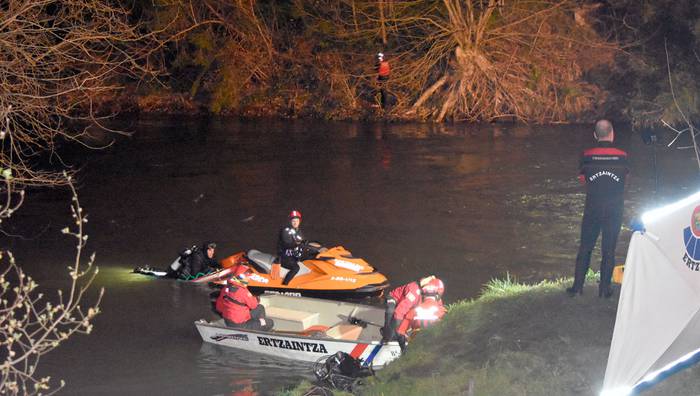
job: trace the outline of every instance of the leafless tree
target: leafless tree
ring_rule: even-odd
[[[100,126],[104,118],[96,115],[94,104],[96,98],[120,89],[120,79],[154,76],[147,56],[160,46],[156,32],[143,33],[140,25],[131,23],[128,10],[111,0],[0,0],[0,227],[22,205],[28,187],[46,185],[66,185],[73,193],[71,207],[75,224],[62,230],[77,241],[74,261],[68,266],[69,286],[50,297],[38,292],[38,284],[24,270],[10,251],[0,250],[0,394],[45,394],[57,390],[48,377],[37,378],[37,368],[42,357],[75,333],[89,333],[92,328],[91,320],[97,315],[103,291],[87,306],[81,305],[97,273],[93,254],[86,264],[81,262],[87,238],[82,226],[88,221],[81,208],[69,174],[60,165],[46,169],[38,165],[43,156],[55,154],[57,146],[63,142],[80,142],[87,124]]]
[[[58,387],[50,382],[50,376],[37,378],[36,373],[42,356],[54,349],[76,332],[88,334],[92,331],[91,321],[99,312],[99,306],[104,290],[100,290],[98,298],[87,307],[80,305],[85,303],[84,297],[99,270],[94,265],[95,254],[91,255],[87,264],[80,263],[88,237],[84,232],[83,227],[88,220],[80,205],[69,175],[65,174],[66,182],[73,194],[71,208],[74,221],[73,227],[66,227],[61,232],[75,238],[77,242],[74,260],[68,267],[69,285],[65,291],[59,289],[55,298],[47,298],[38,291],[38,283],[23,271],[11,251],[0,250],[0,348],[3,359],[0,363],[0,394],[19,395],[50,394],[64,386],[63,380]],[[9,174],[3,176],[5,187],[4,204],[0,210],[0,219],[7,219],[22,204],[24,197],[23,190],[13,191],[14,182]]]
[[[672,131],[677,135],[669,142],[668,147],[673,146],[682,135],[689,134],[692,144],[689,146],[679,146],[678,149],[693,149],[698,167],[700,170],[700,148],[698,140],[698,135],[700,132],[688,114],[692,114],[694,109],[689,107],[695,105],[694,100],[687,100],[688,96],[694,99],[694,93],[689,95],[686,91],[686,100],[682,101],[678,98],[674,84],[674,76],[671,68],[670,55],[668,51],[667,43],[665,42],[665,48],[667,72],[671,98],[675,110],[675,114],[665,114],[667,119],[661,118],[661,123]],[[680,124],[684,126],[679,128],[675,124]]]
[[[65,184],[60,171],[42,170],[36,166],[37,157],[48,151],[52,153],[61,141],[78,141],[85,132],[85,121],[99,125],[102,118],[96,117],[93,104],[96,97],[119,90],[118,76],[140,77],[151,74],[145,57],[153,47],[143,43],[155,37],[155,33],[143,34],[138,25],[130,23],[128,10],[120,7],[117,2],[109,0],[10,0],[0,2],[0,124],[0,167],[5,170],[9,169],[16,183],[26,185]]]
[[[264,86],[276,69],[275,59],[277,52],[273,43],[272,29],[261,15],[257,0],[163,0],[156,8],[156,14],[161,22],[156,25],[163,33],[170,45],[176,48],[176,63],[185,63],[196,68],[197,72],[190,86],[190,100],[203,90],[210,94],[210,110],[216,113],[227,107],[234,107],[253,83]]]
[[[332,21],[337,39],[361,42],[382,39],[386,33],[390,47],[386,49],[393,64],[391,87],[398,100],[397,109],[438,121],[446,119],[475,121],[508,118],[539,122],[569,121],[568,116],[581,117],[596,111],[596,106],[605,100],[605,92],[584,80],[585,72],[599,66],[610,65],[617,46],[599,35],[591,26],[592,10],[581,10],[578,2],[571,0],[514,0],[510,1],[480,0],[392,1],[389,9],[384,2],[347,0],[325,0],[305,8],[308,17],[320,21]]]

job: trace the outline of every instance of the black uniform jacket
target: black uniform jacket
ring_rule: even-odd
[[[629,172],[628,160],[626,152],[617,148],[613,147],[611,142],[599,142],[597,147],[591,148],[584,151],[580,161],[579,172],[581,181],[585,183],[587,195],[586,198],[587,204],[594,203],[622,203],[626,179]]]
[[[282,228],[279,233],[277,248],[279,256],[297,256],[299,252],[298,248],[301,244],[304,239],[300,229],[296,229],[289,225]]]

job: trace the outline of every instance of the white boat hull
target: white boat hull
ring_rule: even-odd
[[[314,363],[322,357],[334,354],[340,351],[347,353],[360,361],[363,366],[371,366],[376,369],[381,367],[400,356],[401,352],[398,342],[391,342],[385,345],[377,341],[349,341],[307,336],[299,336],[277,333],[273,331],[269,332],[256,331],[226,327],[221,320],[213,323],[201,320],[194,322],[203,340],[203,341],[223,346],[300,361]]]
[[[194,322],[204,342],[300,361],[315,362],[320,358],[342,351],[361,361],[363,365],[378,368],[401,356],[401,349],[397,342],[382,344],[379,330],[384,319],[384,307],[304,297],[291,297],[279,295],[265,295],[260,297],[260,304],[265,307],[267,316],[274,321],[274,329],[267,331],[257,331],[227,327],[221,319],[212,323],[202,320]]]

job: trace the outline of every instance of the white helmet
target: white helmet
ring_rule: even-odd
[[[383,59],[384,58],[384,54],[380,52],[377,54],[377,56],[379,59]]]

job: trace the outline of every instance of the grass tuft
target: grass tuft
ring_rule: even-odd
[[[411,342],[406,353],[376,374],[360,394],[381,396],[392,395],[467,395],[471,388],[473,396],[572,395],[577,396],[597,395],[601,390],[616,314],[618,291],[612,299],[597,298],[597,274],[589,270],[583,295],[571,298],[563,290],[572,284],[572,279],[546,280],[533,285],[522,284],[509,274],[503,279],[493,279],[484,286],[482,295],[476,299],[459,301],[448,306],[448,312],[441,322],[419,333]],[[700,368],[696,367],[671,378],[644,395],[694,395],[700,388]]]

